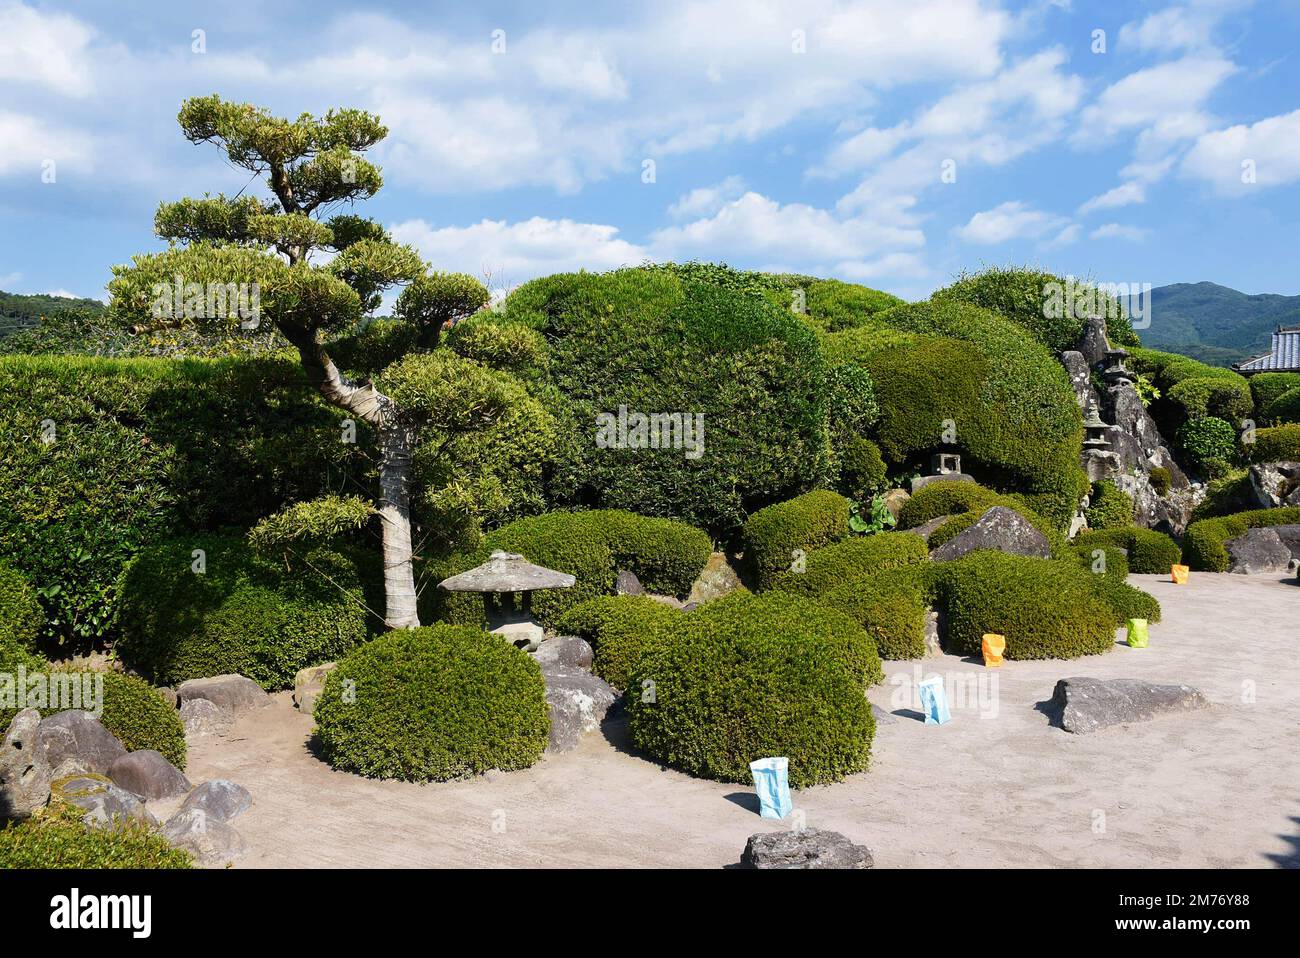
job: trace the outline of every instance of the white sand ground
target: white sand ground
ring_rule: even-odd
[[[996,672],[952,656],[924,660],[922,669],[964,682],[983,680],[984,702],[954,703],[952,723],[930,728],[906,712],[914,663],[886,663],[887,672],[906,684],[878,686],[869,695],[877,707],[903,715],[879,725],[871,769],[836,785],[797,791],[794,804],[810,826],[837,830],[874,849],[877,867],[946,866],[1296,867],[1300,859],[1300,586],[1268,577],[1193,574],[1184,588],[1155,576],[1131,577],[1162,600],[1166,620],[1151,629],[1151,647],[1070,661],[1008,663]],[[758,818],[750,788],[695,780],[623,750],[620,723],[588,737],[578,749],[521,772],[497,773],[467,782],[427,785],[372,781],[328,769],[308,748],[312,721],[294,711],[285,692],[273,706],[242,718],[226,736],[194,741],[188,773],[194,783],[226,777],[250,788],[255,805],[235,822],[252,849],[240,866],[718,867],[736,862],[749,834],[784,826]],[[1079,737],[1054,728],[1035,705],[1049,698],[1058,677],[1127,677],[1197,686],[1214,702],[1212,709]],[[996,718],[988,714],[996,676]]]

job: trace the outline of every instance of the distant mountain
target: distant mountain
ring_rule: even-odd
[[[32,295],[7,293],[0,290],[0,338],[37,324],[41,316],[63,309],[82,308],[98,312],[105,309],[105,305],[97,299],[73,298],[40,294]]]
[[[1144,346],[1187,355],[1207,363],[1223,366],[1270,351],[1272,334],[1279,326],[1300,326],[1300,297],[1275,294],[1247,294],[1209,282],[1174,284],[1155,288],[1150,292],[1151,326],[1137,332]]]

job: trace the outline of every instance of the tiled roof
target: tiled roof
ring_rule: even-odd
[[[1270,353],[1235,364],[1238,370],[1249,372],[1272,371],[1300,371],[1300,327],[1280,329],[1272,335],[1272,348]]]

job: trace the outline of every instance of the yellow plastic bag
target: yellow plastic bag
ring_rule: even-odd
[[[1127,621],[1127,645],[1132,648],[1147,648],[1149,636],[1148,620],[1134,618]]]
[[[1003,654],[1005,650],[1005,638],[1002,634],[987,633],[982,636],[982,651],[986,667],[1000,667],[1003,662]]]
[[[1188,583],[1188,578],[1190,569],[1187,565],[1174,564],[1171,568],[1172,581],[1176,584],[1184,585]]]

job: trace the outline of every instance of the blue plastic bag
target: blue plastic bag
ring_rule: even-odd
[[[760,817],[780,820],[788,816],[793,808],[788,781],[788,759],[784,757],[770,757],[749,763],[760,805]]]
[[[935,677],[924,680],[918,684],[918,688],[922,709],[925,715],[925,724],[943,725],[951,720],[944,684],[942,677]]]

